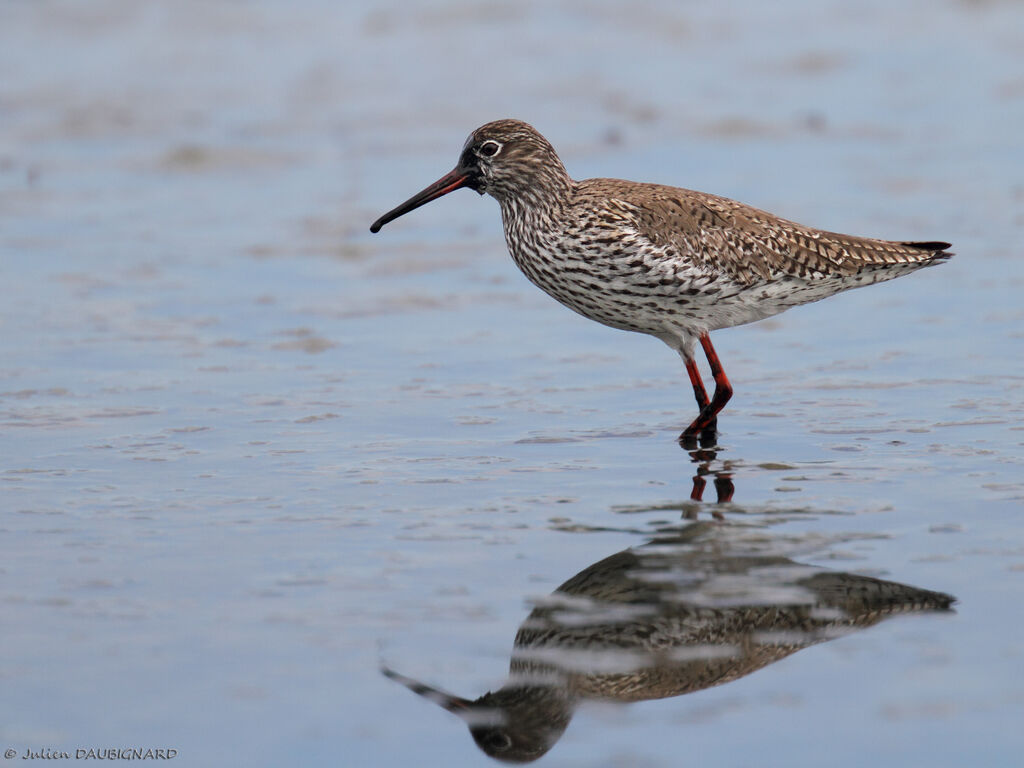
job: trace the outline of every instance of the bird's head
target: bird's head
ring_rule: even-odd
[[[427,203],[462,187],[470,188],[481,194],[489,194],[502,202],[514,199],[534,199],[566,187],[569,182],[565,169],[550,143],[530,125],[519,120],[505,119],[485,124],[471,133],[464,146],[457,165],[452,171],[373,223],[370,232],[377,232],[385,224]]]

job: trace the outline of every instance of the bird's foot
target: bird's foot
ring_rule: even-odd
[[[695,450],[699,447],[705,449],[717,447],[717,419],[713,418],[706,422],[698,417],[678,438],[680,445],[686,450]]]

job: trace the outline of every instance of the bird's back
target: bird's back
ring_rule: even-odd
[[[728,198],[671,186],[598,178],[577,182],[575,206],[604,214],[625,232],[662,254],[664,259],[680,259],[712,274],[727,277],[741,285],[790,278],[817,280],[850,277],[866,270],[880,277],[891,266],[894,277],[911,267],[924,266],[949,257],[946,242],[902,242],[846,235],[811,228]]]

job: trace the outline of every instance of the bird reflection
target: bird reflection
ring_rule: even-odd
[[[454,696],[384,668],[383,673],[462,718],[479,747],[490,756],[506,762],[530,762],[544,755],[564,733],[578,704],[587,699],[632,702],[678,696],[736,680],[808,646],[872,625],[896,614],[949,610],[955,599],[949,595],[884,580],[799,564],[782,555],[768,553],[764,532],[752,538],[739,527],[699,521],[599,561],[571,578],[535,607],[516,634],[508,681],[499,689],[472,700]]]
[[[721,467],[716,467],[715,463],[719,452],[709,447],[688,451],[692,462],[697,465],[696,473],[692,479],[693,484],[690,499],[694,501],[703,501],[703,496],[707,483],[706,476],[712,476],[716,494],[716,503],[726,503],[732,501],[736,489],[732,479],[732,472],[728,461],[724,462]],[[722,519],[721,513],[713,512],[714,517]]]

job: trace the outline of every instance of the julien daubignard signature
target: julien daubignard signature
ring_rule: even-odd
[[[172,760],[178,755],[178,750],[173,748],[107,747],[109,748],[78,748],[72,751],[47,748],[34,749],[30,748],[25,749],[23,753],[8,747],[3,754],[7,760],[18,758],[25,760],[73,760]]]

